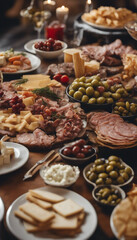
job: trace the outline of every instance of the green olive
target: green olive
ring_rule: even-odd
[[[84,77],[80,77],[79,80],[81,82],[85,82],[86,81],[86,77],[82,76]]]
[[[79,82],[79,87],[81,87],[85,89],[85,83],[83,82]]]
[[[115,100],[117,100],[121,98],[121,95],[118,93],[113,93],[112,96],[114,99]]]
[[[97,91],[95,90],[93,94],[94,97],[97,98],[100,96],[100,95],[99,91]]]
[[[123,184],[124,182],[124,180],[122,176],[119,176],[117,179],[117,183],[119,184]]]
[[[97,87],[99,84],[98,80],[97,79],[93,79],[91,83],[92,88],[93,87]]]
[[[108,104],[112,104],[114,102],[113,98],[107,98],[106,100]]]
[[[89,86],[91,87],[86,88],[86,94],[90,97],[93,95],[94,91],[93,87]]]
[[[100,104],[104,104],[106,99],[102,96],[103,97],[98,97],[97,99],[97,103]]]
[[[72,89],[76,91],[76,89],[77,91],[80,86],[79,83],[75,82],[73,83],[72,84]]]
[[[105,90],[109,90],[109,83],[108,85],[107,81],[103,81],[103,85],[105,88]]]
[[[87,179],[91,173],[91,171],[87,171],[86,174]]]
[[[97,103],[96,102],[96,98],[90,98],[88,102],[88,103],[93,104]]]
[[[116,204],[119,204],[121,200],[119,197],[116,201]]]
[[[100,76],[99,75],[95,75],[94,78],[95,80],[100,81]]]
[[[118,110],[121,114],[122,113],[124,112],[125,108],[121,106],[118,108]]]
[[[83,95],[81,100],[82,102],[86,102],[87,103],[89,101],[89,97],[87,95]]]
[[[116,179],[118,176],[118,175],[117,171],[114,171],[114,170],[110,172],[109,175],[112,179]]]
[[[126,172],[122,172],[124,173],[121,173],[121,175],[124,179],[125,180],[127,181],[129,178],[128,174]]]
[[[110,91],[113,93],[115,93],[116,89],[115,85],[110,87]]]
[[[110,196],[108,196],[107,200],[110,204],[112,200],[112,198],[111,194]]]
[[[122,97],[126,97],[125,98],[129,96],[127,95],[129,95],[127,91],[125,90],[123,94],[122,93]]]
[[[111,193],[110,189],[107,188],[106,190],[105,188],[102,194],[102,198],[107,198],[110,194]]]
[[[103,184],[103,179],[102,178],[98,178],[95,183],[97,184],[95,185],[99,185]]]
[[[119,157],[112,155],[108,157],[108,160],[111,161],[119,161]]]
[[[108,203],[107,200],[103,199],[101,201],[103,204],[107,204]]]
[[[87,79],[86,78],[86,83],[91,83],[93,79],[92,77]]]
[[[83,87],[81,87],[77,90],[83,93],[84,95],[86,93],[86,89]]]
[[[108,173],[112,171],[114,167],[112,165],[108,165],[106,168],[106,170]]]
[[[126,106],[126,108],[129,112],[130,108],[130,104],[127,100],[125,104]]]
[[[75,91],[73,90],[69,90],[69,95],[72,96],[74,95]]]
[[[97,178],[97,174],[93,172],[88,176],[88,179],[93,182],[95,182]]]
[[[130,108],[131,113],[135,114],[136,113],[136,109],[135,105],[131,105]]]
[[[100,178],[106,179],[108,176],[108,174],[106,173],[101,173],[97,176]]]
[[[113,165],[111,166],[116,167],[117,166],[117,162],[115,161],[109,161],[109,165]]]
[[[125,90],[124,88],[121,88],[117,89],[116,93],[123,94]]]
[[[96,172],[99,173],[105,172],[105,166],[103,165],[99,165],[97,166],[96,167]]]
[[[125,170],[125,171],[130,177],[132,175],[132,171],[130,167],[126,167]]]
[[[111,195],[113,200],[116,200],[117,199],[117,195],[113,194],[114,195]]]
[[[111,95],[111,93],[109,92],[103,92],[102,96],[106,98],[109,98]]]
[[[125,105],[125,103],[120,101],[118,102],[116,102],[116,106],[121,107],[119,106],[124,107]]]
[[[77,91],[76,91],[73,96],[75,99],[80,100],[81,100],[83,94],[81,93],[83,92]]]
[[[91,87],[91,83],[85,83],[85,88]]]
[[[104,161],[103,160],[99,158],[100,159],[97,159],[94,161],[95,165],[100,165],[104,164]]]

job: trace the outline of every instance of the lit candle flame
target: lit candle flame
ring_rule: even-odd
[[[87,0],[87,3],[90,4],[91,4],[92,1],[91,0]]]

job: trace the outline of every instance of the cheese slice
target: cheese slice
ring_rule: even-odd
[[[36,75],[23,75],[24,80],[25,79],[28,79],[28,81],[24,83],[19,85],[17,88],[17,90],[32,90],[36,88],[42,88],[48,86],[51,82],[50,76],[46,75],[38,74],[34,74]]]
[[[77,53],[81,53],[81,50],[79,50],[81,49],[72,48],[64,50],[64,62],[73,62],[73,54]]]
[[[80,57],[80,53],[78,52],[77,52],[73,54],[73,61],[74,65],[75,77],[77,78],[81,77],[85,75],[85,71],[84,60]]]
[[[6,65],[6,60],[5,56],[0,56],[0,64],[1,68],[2,66]]]

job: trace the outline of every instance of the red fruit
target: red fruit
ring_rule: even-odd
[[[72,151],[70,147],[66,147],[65,149],[64,147],[63,154],[66,156],[71,156],[72,155]]]
[[[88,149],[92,149],[92,146],[90,145],[84,145],[84,148]]]
[[[72,153],[75,155],[77,155],[80,151],[80,147],[78,146],[74,146],[72,149]]]
[[[53,45],[55,42],[53,38],[49,38],[48,41],[49,42]]]
[[[114,84],[113,80],[112,79],[108,79],[107,82],[109,85],[109,86],[113,86]]]
[[[61,80],[62,75],[61,74],[57,74],[53,76],[53,80],[54,79],[60,82]]]
[[[104,86],[98,86],[97,91],[98,89],[99,93],[103,93],[105,90]]]
[[[85,146],[86,142],[84,139],[79,139],[81,140],[77,140],[75,143],[75,145],[77,145],[81,147],[83,147],[84,144]]]
[[[67,75],[63,75],[61,78],[61,83],[68,83],[69,81],[69,77]]]
[[[83,153],[86,155],[88,154],[89,150],[86,148],[82,148],[81,151]]]
[[[85,158],[85,154],[83,153],[79,153],[75,156],[78,158]]]

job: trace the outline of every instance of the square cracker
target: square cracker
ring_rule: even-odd
[[[44,190],[34,189],[33,190],[29,190],[29,191],[31,194],[33,196],[42,200],[48,201],[52,203],[56,203],[61,201],[64,200],[64,197],[61,196],[54,193],[49,192]]]
[[[46,222],[53,218],[56,215],[52,212],[50,212],[44,209],[33,203],[27,202],[25,203],[19,207],[20,210],[24,212],[28,215],[30,216],[36,220],[43,223],[44,222]]]
[[[26,214],[22,211],[20,210],[16,210],[14,213],[15,216],[27,222],[32,224],[37,225],[38,223],[35,219],[30,216]]]
[[[76,229],[78,225],[78,218],[77,216],[66,218],[62,216],[57,213],[55,213],[55,217],[52,221],[51,224],[50,229],[60,229],[64,230],[65,229],[69,230],[72,229]]]
[[[65,200],[59,203],[54,204],[53,207],[54,210],[61,215],[65,217],[71,216],[80,212],[83,210],[83,207],[82,207],[70,199],[66,199],[68,200]]]
[[[29,201],[34,203],[45,209],[51,208],[52,206],[52,204],[43,200],[41,200],[31,195],[32,194],[28,192],[26,195],[26,199]]]
[[[49,229],[50,224],[46,224],[45,226],[41,226],[40,228],[40,226],[36,226],[27,222],[24,221],[23,223],[25,228],[27,232],[37,232],[44,231]]]

